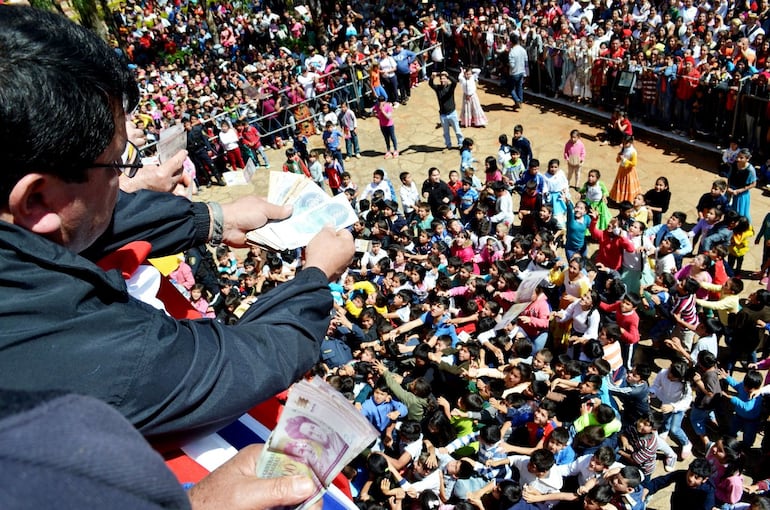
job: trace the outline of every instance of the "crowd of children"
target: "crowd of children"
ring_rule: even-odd
[[[719,178],[697,202],[698,216],[688,231],[686,214],[668,211],[671,194],[666,177],[658,178],[652,190],[633,193],[633,201],[612,202],[598,170],[591,169],[580,189],[577,185],[586,156],[579,132],[573,131],[563,150],[571,179],[554,158],[543,173],[519,125],[510,146],[502,134],[498,154],[484,158],[484,181],[475,176],[472,139],[465,138],[461,172],[452,171],[446,183],[437,168],[430,169],[421,188],[409,171],[399,175],[399,194],[382,170],[375,170],[369,184],[358,187],[344,170],[333,193],[345,192],[359,211],[359,221],[351,227],[359,251],[347,273],[331,287],[338,308],[322,345],[323,362],[315,369],[352,401],[382,434],[361,462],[348,468],[352,489],[363,508],[434,508],[442,503],[468,508],[644,508],[647,496],[673,484],[672,506],[684,500],[698,508],[739,508],[741,499],[757,508],[767,508],[767,500],[744,496],[742,473],[764,421],[762,369],[769,345],[770,291],[758,290],[743,300],[742,260],[752,240],[766,243],[759,277],[767,281],[770,213],[754,236],[750,221],[738,212],[728,179]],[[222,321],[233,321],[266,290],[292,277],[301,262],[296,253],[273,254],[252,248],[241,263],[223,246],[215,254],[220,289],[210,304],[198,284],[190,289],[195,308]],[[319,175],[289,155],[286,170]],[[668,367],[653,374],[655,359],[670,359]],[[741,381],[732,377],[736,364],[747,371]],[[686,469],[676,470],[677,462],[696,457]],[[655,477],[659,455],[666,475]],[[640,341],[652,339],[654,349],[640,348]],[[593,258],[587,257],[591,243],[598,245]],[[327,149],[327,164],[339,164]]]

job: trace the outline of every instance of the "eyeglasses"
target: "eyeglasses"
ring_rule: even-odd
[[[90,168],[112,168],[118,170],[124,175],[129,178],[134,178],[139,169],[143,168],[142,157],[141,151],[132,141],[127,141],[125,149],[119,160],[113,163],[94,163],[90,165]]]

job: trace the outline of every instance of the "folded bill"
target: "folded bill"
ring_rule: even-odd
[[[247,232],[246,237],[249,242],[278,251],[306,246],[313,237],[326,225],[330,225],[337,230],[351,226],[358,218],[345,194],[339,194],[332,198],[307,177],[285,172],[271,172],[269,179],[268,201],[276,204],[293,206],[292,215],[285,220],[270,222],[260,228]]]
[[[296,474],[305,474],[315,481],[319,492],[300,508],[304,508],[317,500],[340,471],[377,437],[377,432],[353,405],[321,379],[315,378],[309,381],[303,380],[292,387],[278,423],[269,438],[257,464],[257,476],[268,478]]]

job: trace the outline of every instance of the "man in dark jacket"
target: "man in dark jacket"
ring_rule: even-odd
[[[452,146],[449,129],[451,125],[453,129],[456,137],[458,149],[461,147],[464,138],[460,128],[458,116],[457,115],[454,94],[457,83],[457,79],[451,76],[445,71],[438,74],[432,72],[429,84],[436,94],[439,105],[440,120],[443,130],[445,147],[450,150]]]
[[[218,186],[224,186],[225,183],[221,173],[210,157],[209,152],[214,152],[214,149],[209,140],[198,118],[193,116],[190,120],[185,120],[184,127],[187,132],[187,148],[189,156],[196,168],[196,176],[200,183],[210,187],[212,183],[212,179],[216,178]]]
[[[0,125],[6,135],[0,138],[5,167],[0,178],[0,347],[0,388],[29,391],[60,390],[94,396],[116,407],[147,439],[164,446],[215,431],[300,378],[319,358],[319,345],[328,324],[332,300],[327,284],[348,265],[354,250],[350,234],[323,230],[307,245],[305,265],[295,279],[264,295],[235,326],[226,327],[212,320],[178,320],[130,295],[120,270],[103,270],[95,263],[131,241],[144,241],[151,257],[173,254],[207,242],[244,246],[246,233],[271,219],[287,217],[289,210],[250,196],[230,204],[192,202],[169,194],[144,191],[128,194],[119,192],[118,175],[134,176],[141,165],[127,163],[121,158],[127,145],[126,114],[138,103],[138,89],[131,75],[112,50],[94,34],[58,15],[11,5],[0,10],[0,67],[7,70],[0,78]]]

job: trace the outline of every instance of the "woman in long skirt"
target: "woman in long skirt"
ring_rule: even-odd
[[[488,121],[486,116],[481,106],[477,91],[478,77],[481,69],[475,68],[473,69],[465,69],[461,70],[458,80],[461,86],[463,94],[463,99],[461,111],[460,122],[463,127],[485,127]]]
[[[633,202],[635,196],[641,192],[641,188],[636,170],[637,160],[637,152],[633,145],[633,136],[627,135],[623,141],[622,148],[617,157],[618,167],[617,173],[610,192],[610,199],[617,203],[625,201]]]

